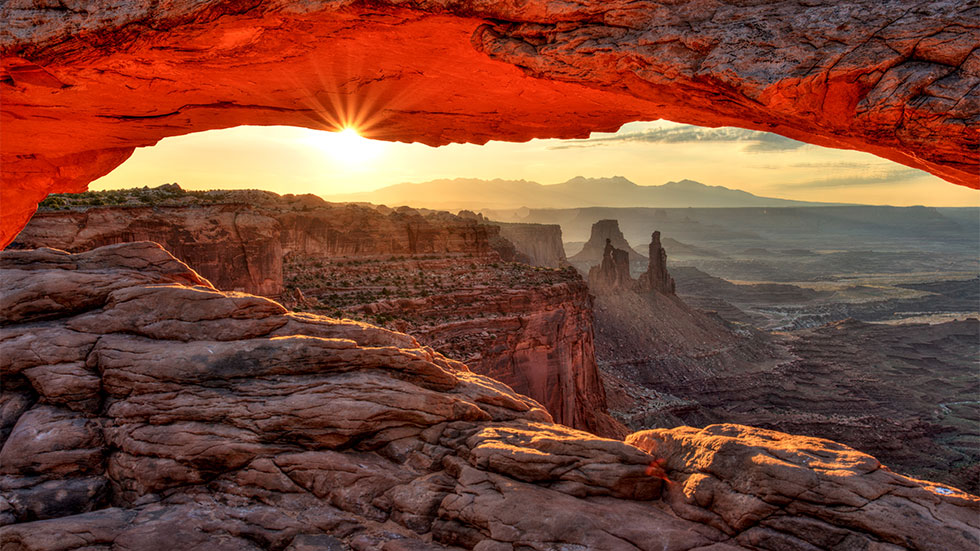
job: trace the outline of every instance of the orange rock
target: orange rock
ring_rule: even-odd
[[[289,125],[330,130],[354,125],[366,137],[431,144],[584,137],[591,131],[612,131],[627,121],[665,119],[706,126],[737,126],[768,131],[820,145],[868,151],[965,186],[979,187],[977,118],[980,30],[967,23],[976,17],[969,5],[938,1],[908,9],[901,3],[771,2],[753,4],[684,2],[667,5],[629,2],[475,2],[359,5],[321,4],[299,7],[277,0],[246,4],[214,2],[98,6],[79,12],[39,2],[7,4],[0,9],[6,27],[0,42],[2,58],[2,199],[4,212],[0,244],[8,244],[46,192],[78,191],[125,160],[135,148],[152,145],[164,137],[239,125]]]

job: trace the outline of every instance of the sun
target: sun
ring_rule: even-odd
[[[384,142],[365,138],[360,135],[355,127],[346,127],[338,131],[332,132],[310,130],[309,143],[321,150],[335,161],[342,164],[351,165],[363,165],[381,156],[387,148],[388,144]]]

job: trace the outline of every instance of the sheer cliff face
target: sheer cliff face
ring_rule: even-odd
[[[667,254],[661,243],[659,231],[654,231],[651,237],[651,242],[649,246],[649,263],[647,271],[640,275],[636,286],[640,292],[656,292],[667,295],[675,295],[676,286],[667,269]]]
[[[402,208],[387,213],[366,207],[354,205],[334,205],[327,207],[305,211],[284,212],[276,215],[282,229],[283,253],[327,257],[347,256],[408,255],[457,253],[480,255],[491,254],[490,238],[498,233],[496,228],[442,213],[423,215],[412,209]]]
[[[537,403],[418,344],[412,337],[365,324],[291,312],[266,298],[219,291],[153,243],[132,243],[72,255],[48,249],[0,253],[0,376],[0,523],[3,548],[37,551],[104,549],[260,550],[347,549],[366,551],[571,549],[628,550],[759,549],[759,541],[774,549],[968,549],[976,547],[980,500],[957,490],[896,475],[869,456],[830,441],[730,425],[650,431],[630,435],[629,443],[602,439],[556,424]]]
[[[280,198],[267,205],[255,207],[241,204],[112,208],[108,207],[39,213],[17,237],[15,246],[20,248],[51,247],[69,251],[83,251],[109,244],[143,240],[158,242],[197,270],[220,289],[241,291],[268,296],[279,295],[283,290],[283,255],[296,254],[322,257],[439,254],[454,253],[484,255],[492,253],[488,239],[498,231],[495,227],[481,225],[443,213],[424,216],[413,210],[383,211],[356,205],[332,205],[322,201],[296,208],[287,203],[287,198]]]
[[[467,340],[469,349],[478,351],[465,360],[473,370],[505,383],[518,392],[534,398],[549,411],[557,422],[610,438],[622,438],[626,431],[607,414],[606,398],[596,365],[593,338],[593,309],[587,286],[579,280],[552,286],[514,291],[501,290],[490,293],[490,297],[473,300],[479,306],[480,316],[464,322],[452,322],[415,332],[420,341],[452,356],[461,339]]]
[[[583,247],[582,251],[570,257],[569,261],[583,272],[587,272],[590,267],[601,263],[607,251],[607,245],[626,253],[628,257],[627,269],[632,265],[640,266],[647,263],[647,258],[633,250],[620,229],[617,220],[600,220],[592,225],[590,237]]]
[[[332,129],[354,124],[368,137],[436,144],[585,136],[591,131],[611,131],[628,121],[665,119],[708,126],[744,126],[822,145],[868,151],[928,171],[959,184],[977,187],[978,99],[980,31],[971,23],[980,17],[976,4],[945,0],[911,5],[901,1],[815,2],[630,2],[533,0],[529,2],[296,3],[277,0],[239,4],[210,0],[199,2],[138,3],[108,0],[75,11],[49,2],[9,2],[0,7],[3,100],[2,146],[5,214],[0,241],[5,246],[27,220],[37,201],[52,191],[78,191],[125,160],[136,147],[151,145],[163,137],[244,124],[277,124]]]
[[[153,241],[161,244],[178,258],[191,265],[218,288],[230,291],[241,291],[263,295],[276,295],[282,292],[282,264],[281,225],[274,216],[237,205],[221,205],[202,207],[93,208],[83,211],[39,212],[18,236],[14,245],[21,248],[51,247],[67,251],[80,252],[106,245],[136,241]]]
[[[313,305],[327,304],[322,311],[415,320],[401,328],[455,359],[468,361],[475,371],[494,377],[542,403],[558,422],[608,437],[623,437],[625,429],[606,414],[605,396],[594,358],[591,300],[583,280],[575,273],[541,272],[539,283],[524,278],[506,285],[497,281],[507,269],[489,246],[499,228],[439,212],[422,215],[412,209],[376,209],[355,205],[331,205],[315,199],[297,205],[292,198],[267,194],[255,207],[238,204],[144,208],[103,208],[39,213],[18,237],[15,246],[29,248],[45,246],[80,252],[108,244],[140,240],[158,241],[220,289],[276,296],[283,292],[285,283],[301,290]],[[379,289],[394,292],[424,271],[420,292],[425,298],[374,305]],[[359,292],[356,302],[335,306],[327,297],[342,292]],[[340,288],[317,284],[331,277]],[[470,272],[463,281],[458,271]]]
[[[516,249],[522,254],[526,256],[532,265],[553,268],[562,268],[568,265],[564,250],[560,225],[550,224],[529,224],[492,222],[500,228],[500,235],[515,245]]]

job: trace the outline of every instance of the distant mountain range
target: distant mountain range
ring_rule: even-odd
[[[421,183],[403,183],[368,192],[328,196],[326,200],[344,202],[367,202],[392,206],[409,205],[415,207],[449,210],[471,209],[475,211],[487,209],[544,208],[574,208],[595,206],[616,207],[649,207],[672,208],[697,207],[772,207],[841,205],[837,203],[808,202],[756,196],[745,191],[718,186],[710,186],[691,180],[649,186],[639,185],[621,176],[606,178],[587,178],[579,176],[560,184],[547,185],[525,180],[440,179]]]

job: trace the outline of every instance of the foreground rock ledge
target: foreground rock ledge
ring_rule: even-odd
[[[290,313],[273,301],[245,294],[222,293],[156,245],[146,242],[108,246],[77,255],[48,249],[0,253],[2,380],[0,407],[0,536],[3,550],[144,549],[255,550],[347,549],[392,551],[455,549],[498,551],[565,549],[625,550],[842,549],[972,549],[978,544],[978,497],[893,474],[873,458],[833,442],[732,425],[640,432],[623,442],[602,439],[555,424],[537,403],[418,344],[409,336],[358,323]]]
[[[112,0],[84,5],[26,0],[1,4],[2,167],[4,216],[0,245],[8,243],[48,192],[78,191],[125,160],[136,147],[152,145],[164,137],[245,124],[280,124],[332,130],[350,124],[369,137],[431,144],[587,136],[590,131],[612,131],[627,121],[665,119],[707,126],[737,126],[774,132],[814,144],[865,151],[931,172],[953,183],[980,187],[980,27],[980,7],[974,2],[943,0],[915,3],[899,0],[745,2],[741,0],[647,2],[534,0],[521,2],[445,1],[394,2],[182,1],[136,3]]]

